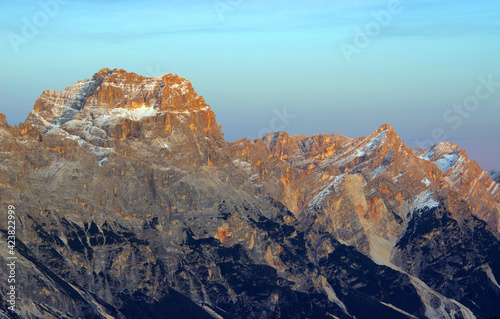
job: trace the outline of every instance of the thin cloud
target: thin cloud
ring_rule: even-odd
[[[401,26],[389,28],[382,33],[381,37],[385,36],[402,37],[441,37],[454,36],[477,35],[498,35],[500,32],[500,26],[494,26],[471,24],[461,24],[435,23],[430,25],[412,26]]]

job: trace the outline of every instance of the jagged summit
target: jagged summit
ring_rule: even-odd
[[[393,127],[390,125],[386,123],[385,123],[380,126],[381,127],[377,130],[378,132],[385,131],[390,131],[394,132],[395,131]]]
[[[46,90],[37,100],[33,109],[28,116],[25,124],[33,127],[45,136],[64,139],[73,141],[86,148],[97,156],[98,162],[108,157],[116,148],[117,141],[124,141],[128,139],[140,139],[146,141],[165,151],[168,157],[172,157],[178,147],[181,148],[191,144],[184,153],[195,163],[207,163],[225,157],[221,154],[216,154],[223,146],[224,141],[220,129],[215,120],[215,115],[202,97],[197,94],[189,81],[176,75],[169,74],[159,77],[146,77],[118,69],[102,69],[89,80],[80,81],[62,91]]]
[[[145,77],[119,69],[102,69],[91,78],[91,80],[80,81],[62,91],[46,90],[36,102],[26,121],[42,131],[46,131],[64,124],[74,119],[82,119],[91,115],[92,119],[106,121],[113,117],[120,117],[138,120],[144,117],[156,116],[166,112],[191,112],[209,109],[202,96],[198,96],[189,81],[178,76],[170,74],[155,78]]]
[[[384,124],[367,137],[351,138],[335,133],[330,135],[326,134],[317,134],[310,136],[295,135],[291,136],[285,132],[269,133],[262,138],[256,139],[267,145],[272,152],[281,159],[291,163],[293,167],[310,170],[319,171],[342,172],[353,170],[358,173],[362,172],[366,173],[376,170],[381,171],[386,168],[399,157],[413,156],[413,150],[405,146],[403,142],[392,127],[388,124]]]
[[[4,127],[8,127],[9,125],[7,119],[6,121],[6,117],[5,114],[1,113],[0,114],[0,128]]]

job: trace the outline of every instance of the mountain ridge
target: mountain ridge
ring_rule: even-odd
[[[173,318],[183,318],[183,307],[190,307],[193,318],[267,317],[272,318],[371,318],[374,313],[387,318],[430,318],[443,317],[488,318],[497,314],[495,304],[500,295],[499,199],[495,181],[462,151],[449,143],[415,151],[405,146],[392,127],[385,124],[366,137],[350,138],[340,135],[293,136],[284,132],[270,133],[256,140],[225,141],[211,109],[186,80],[173,75],[149,79],[123,70],[102,69],[91,78],[58,92],[48,90],[43,93],[25,122],[13,127],[0,114],[0,198],[3,205],[15,204],[18,223],[20,281],[19,290],[21,313],[31,316],[58,318],[71,314],[77,317],[118,318],[157,317],[169,310]],[[0,314],[10,317],[5,304],[1,304]]]

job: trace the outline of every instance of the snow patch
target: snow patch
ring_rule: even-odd
[[[434,161],[434,162],[438,167],[443,172],[448,170],[453,167],[456,163],[460,156],[456,153],[451,153],[453,154],[449,154],[441,156],[438,160]]]
[[[330,195],[331,193],[330,189],[333,185],[337,190],[336,183],[340,183],[339,182],[338,180],[340,176],[339,175],[336,179],[321,190],[308,205],[308,209],[313,209],[311,208],[319,207],[326,198],[326,196]]]
[[[426,309],[425,314],[426,318],[458,319],[460,318],[471,319],[476,319],[472,312],[466,307],[453,299],[449,299],[432,290],[432,289],[421,280],[413,276],[409,276],[412,284],[415,288],[421,299]]]
[[[493,284],[500,289],[500,286],[497,281],[494,275],[490,266],[488,266],[486,270],[486,273],[488,277]]]
[[[44,117],[37,112],[36,112],[33,110],[30,112],[35,115],[37,119],[37,120],[41,120],[41,121],[46,128],[48,128],[52,126],[52,123],[48,122]]]
[[[448,170],[454,166],[460,158],[459,152],[446,143],[442,143],[437,145],[436,145],[422,153],[418,158],[428,161],[434,162],[438,167],[443,172]],[[449,153],[441,156],[433,161],[437,154],[441,154],[445,152]]]
[[[92,153],[97,156],[108,156],[113,150],[114,149],[110,148],[101,147],[89,144],[86,144],[88,150]]]
[[[163,139],[157,138],[155,140],[159,147],[165,150],[165,149],[171,152],[171,150],[169,144],[167,143],[167,139]]]
[[[188,82],[186,81],[184,81],[180,84],[175,84],[170,86],[171,89],[175,89],[176,91],[180,91],[182,95],[184,95],[188,93],[188,85],[187,87]]]
[[[385,143],[384,139],[386,135],[386,131],[380,133],[371,139],[365,138],[359,143],[350,142],[342,148],[340,152],[333,157],[324,162],[324,164],[333,164],[338,166],[342,164],[350,162],[357,157],[361,157],[366,155],[372,152],[376,149],[381,146]]]
[[[423,179],[422,178],[421,183],[422,183],[426,185],[426,187],[429,187],[432,183],[427,177]]]
[[[339,299],[331,286],[325,277],[321,278],[322,285],[324,290],[327,295],[329,301],[336,304],[343,310],[346,315],[350,316],[350,315],[344,303]],[[332,315],[331,316],[335,318],[337,318]]]
[[[368,174],[373,175],[375,175],[381,172],[387,168],[390,164],[388,165],[382,165],[368,173]]]
[[[247,174],[251,174],[252,168],[250,163],[238,160],[238,159],[234,160],[233,159],[233,164],[243,169]]]
[[[366,196],[370,196],[374,194],[376,191],[376,189],[374,188],[370,189],[366,194]]]
[[[171,151],[171,150],[167,142],[165,142],[161,145],[165,148],[169,150],[167,151]]]
[[[493,181],[488,188],[487,191],[491,193],[493,188],[496,184],[496,183],[497,182]]]
[[[106,158],[101,159],[98,163],[99,166],[103,166],[103,163],[108,160],[109,157],[104,157]]]
[[[80,137],[75,135],[72,135],[68,133],[68,135],[64,137],[67,139],[74,140],[80,140]]]
[[[365,155],[377,147],[377,146],[380,142],[385,136],[387,132],[385,131],[383,131],[376,136],[365,146],[360,150],[358,152],[357,156],[360,157]]]
[[[124,82],[120,82],[116,83],[112,82],[105,82],[101,84],[104,86],[110,86],[119,89],[123,92],[122,95],[126,98],[133,96],[141,95],[145,95],[154,91],[157,86],[158,88],[158,80],[148,82],[146,83],[142,82],[138,85],[133,83],[132,84]]]
[[[203,304],[202,306],[205,311],[210,314],[213,318],[218,319],[225,319],[221,316],[216,312],[208,305],[207,304]]]
[[[158,112],[153,106],[147,107],[143,105],[142,107],[134,109],[122,108],[116,108],[111,110],[110,112],[110,116],[114,116],[123,117],[129,118],[133,120],[140,120],[141,118],[155,116]]]
[[[429,161],[431,161],[431,160],[435,154],[435,153],[434,149],[427,149],[422,155],[418,156],[418,158]]]
[[[398,175],[393,178],[393,182],[396,183],[397,183],[399,179],[403,174],[401,171]]]
[[[408,317],[411,318],[419,319],[419,318],[414,316],[399,308],[391,304],[383,302],[379,302],[382,304],[398,312],[403,314]]]
[[[467,201],[472,194],[478,181],[481,180],[485,173],[485,171],[483,171],[480,177],[474,180],[474,181],[467,196],[466,195],[466,199]]]
[[[493,189],[491,193],[492,195],[496,193],[498,189],[499,185],[498,183],[497,183],[494,189]]]
[[[439,206],[439,204],[433,197],[433,192],[427,191],[429,190],[425,190],[419,194],[414,198],[412,206],[412,213],[417,211],[421,211],[425,209],[430,209],[435,208]]]

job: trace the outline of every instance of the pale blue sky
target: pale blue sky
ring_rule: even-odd
[[[339,132],[352,137],[367,135],[384,123],[390,123],[409,146],[415,147],[417,141],[432,139],[432,134],[442,133],[451,141],[461,146],[486,169],[500,168],[500,85],[494,85],[487,99],[481,99],[476,110],[465,113],[450,113],[447,121],[442,117],[455,104],[474,96],[481,77],[500,82],[500,1],[401,0],[394,13],[389,13],[387,26],[377,23],[373,13],[388,10],[390,1],[369,0],[349,1],[304,0],[284,1],[234,0],[200,1],[121,1],[65,0],[45,22],[42,3],[53,3],[57,0],[36,1],[1,1],[0,37],[0,110],[12,124],[23,121],[44,89],[61,90],[79,80],[90,77],[102,67],[121,68],[144,75],[155,76],[172,72],[188,79],[214,110],[228,140],[257,136],[269,129],[283,129],[292,134],[306,134]],[[355,45],[356,30],[368,27],[379,28],[347,60],[340,45]],[[37,22],[36,34],[26,34],[26,25],[26,21]],[[288,114],[295,115],[282,121],[275,113],[282,113],[285,107]]]

